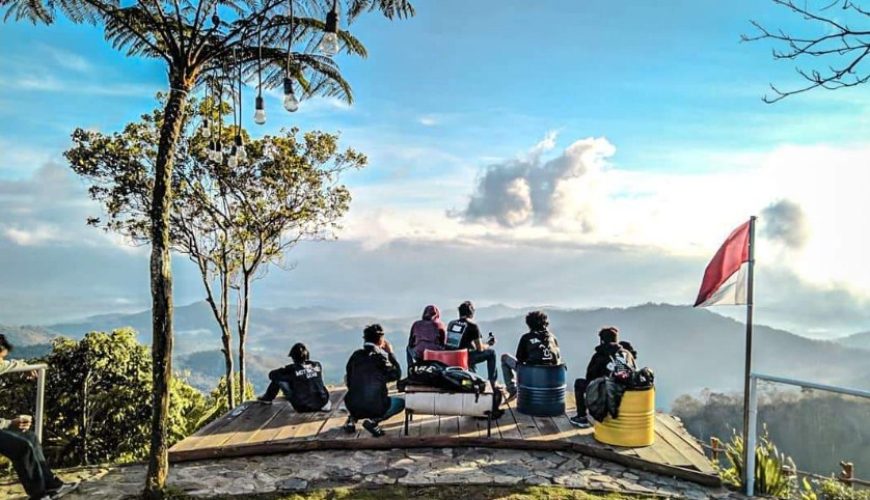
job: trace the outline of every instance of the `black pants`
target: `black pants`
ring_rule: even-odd
[[[587,380],[583,378],[579,378],[575,380],[574,387],[574,392],[577,410],[577,415],[580,417],[585,417],[587,411],[585,395],[588,384]]]
[[[273,401],[280,390],[284,394],[285,398],[289,401],[291,397],[291,388],[290,383],[292,379],[290,370],[283,368],[270,371],[269,375],[270,383],[263,397],[264,400]]]
[[[5,456],[12,461],[15,470],[27,494],[32,498],[41,498],[46,492],[60,487],[62,483],[53,473],[47,464],[40,445],[32,432],[24,433],[12,430],[0,430],[0,455]]]

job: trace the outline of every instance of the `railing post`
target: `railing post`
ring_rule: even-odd
[[[842,470],[840,474],[838,479],[849,487],[853,487],[854,483],[854,464],[850,462],[841,461],[840,463]]]
[[[711,444],[712,456],[713,460],[718,463],[719,459],[720,445],[720,439],[714,436],[711,439]]]
[[[37,370],[37,393],[35,409],[35,427],[34,431],[39,442],[42,443],[42,439],[44,410],[44,401],[45,383],[46,367],[42,367]]]
[[[749,388],[749,414],[747,439],[744,445],[746,452],[745,475],[746,479],[745,490],[745,494],[750,497],[754,495],[755,467],[757,432],[757,378],[751,374]]]

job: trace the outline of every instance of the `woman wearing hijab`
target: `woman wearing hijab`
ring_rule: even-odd
[[[446,328],[440,318],[440,311],[436,305],[427,305],[423,312],[422,318],[414,323],[411,328],[407,352],[409,367],[416,361],[423,359],[423,354],[426,349],[433,350],[443,350],[446,336]]]

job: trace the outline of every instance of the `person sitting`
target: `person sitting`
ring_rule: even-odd
[[[496,352],[492,347],[495,338],[490,337],[488,343],[484,343],[478,325],[473,321],[475,309],[472,301],[465,301],[458,308],[460,318],[449,323],[447,328],[448,338],[459,338],[456,348],[468,350],[469,371],[476,372],[476,365],[486,362],[488,379],[494,387],[498,377],[498,373],[496,365]]]
[[[293,362],[285,367],[273,370],[269,374],[270,383],[265,393],[257,399],[260,403],[271,404],[280,390],[297,412],[306,412],[329,411],[331,407],[329,399],[329,393],[324,384],[322,374],[322,366],[320,362],[310,360],[310,354],[306,346],[302,343],[297,343],[291,349],[288,355]]]
[[[55,475],[48,465],[37,437],[30,429],[33,419],[25,414],[12,419],[6,419],[0,418],[0,455],[6,456],[10,460],[25,491],[29,498],[42,500],[59,498],[77,488],[78,482],[65,483]],[[0,373],[4,373],[14,368],[25,366],[24,362],[17,360],[5,360],[6,357],[13,348],[4,335],[0,334]]]
[[[525,318],[529,331],[520,338],[515,357],[505,353],[501,357],[506,389],[508,393],[508,401],[515,398],[517,393],[516,376],[518,364],[553,366],[562,364],[560,351],[557,339],[548,329],[549,323],[547,314],[541,311],[531,311]]]
[[[636,352],[629,342],[619,342],[619,329],[614,326],[603,327],[599,332],[599,344],[595,349],[588,365],[585,378],[579,378],[575,380],[574,391],[577,408],[577,415],[569,419],[573,425],[582,428],[587,428],[592,425],[587,416],[586,395],[586,390],[590,382],[598,378],[607,376],[624,366],[634,369],[636,365]]]
[[[407,353],[408,363],[409,367],[417,361],[422,360],[426,349],[433,350],[443,350],[446,334],[446,330],[444,325],[440,318],[440,311],[438,307],[434,305],[427,305],[424,310],[421,319],[414,322],[410,331]]]
[[[355,423],[360,419],[366,419],[362,426],[376,438],[385,435],[379,424],[404,410],[405,403],[403,398],[389,397],[387,383],[399,380],[401,373],[401,367],[395,357],[390,343],[385,339],[383,328],[377,323],[364,328],[364,346],[352,354],[346,366],[346,379],[348,390],[344,400],[349,414],[348,419],[344,427],[346,432],[351,433],[356,431]]]

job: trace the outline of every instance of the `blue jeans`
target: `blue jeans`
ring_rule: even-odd
[[[482,350],[470,349],[468,354],[469,366],[469,370],[476,373],[476,365],[481,363],[486,362],[487,366],[487,370],[488,380],[494,384],[498,378],[498,372],[496,364],[496,352],[492,349],[486,349]]]
[[[517,379],[517,359],[513,356],[509,354],[503,354],[501,358],[502,368],[506,389],[511,394],[516,394],[517,390],[516,377]]]
[[[282,380],[272,380],[263,396],[262,399],[269,401],[274,400],[280,390],[284,396],[289,401],[291,398],[292,392],[291,387],[289,382]]]
[[[405,401],[403,398],[395,397],[390,397],[390,406],[386,413],[381,417],[377,419],[371,419],[377,422],[383,421],[388,419],[391,417],[396,415],[404,410],[405,406]]]
[[[376,423],[382,422],[403,411],[405,407],[405,401],[403,398],[395,397],[389,397],[390,405],[385,414],[377,418],[371,418],[370,420]],[[348,423],[354,423],[358,420],[349,414],[347,419]]]

